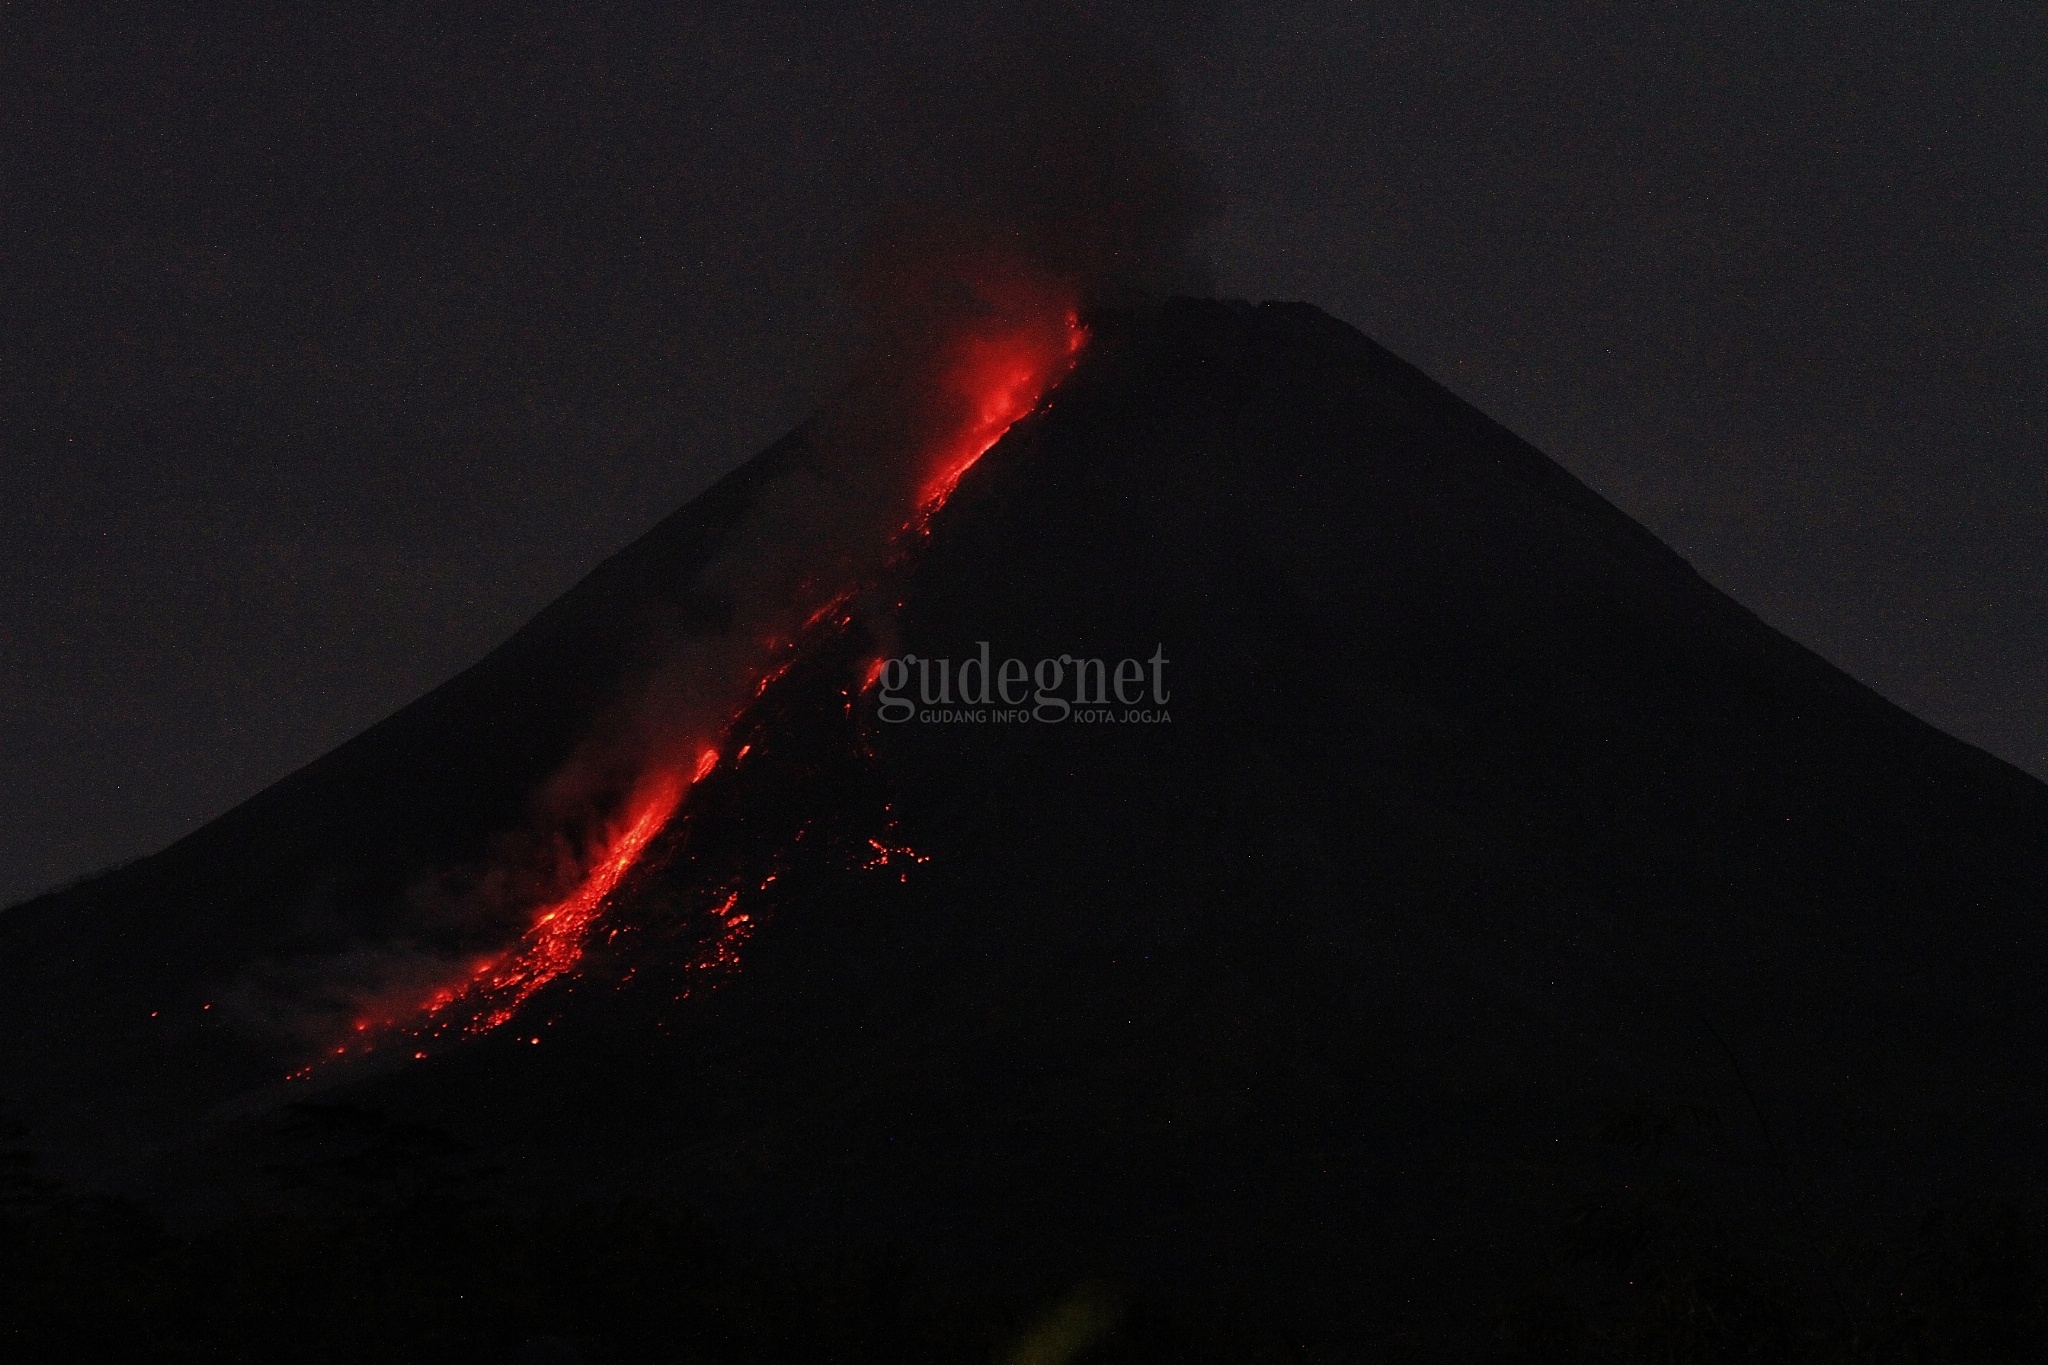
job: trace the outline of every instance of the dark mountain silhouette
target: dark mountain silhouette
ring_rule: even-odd
[[[507,1189],[564,1198],[662,1190],[721,1223],[796,1245],[905,1247],[964,1283],[1059,1286],[1097,1275],[1312,1335],[1391,1331],[1425,1321],[1473,1330],[1532,1273],[1553,1230],[1656,1156],[1738,1226],[1766,1227],[1813,1251],[1951,1199],[2031,1191],[2044,1174],[2042,889],[2048,886],[2048,788],[1906,715],[1751,616],[1560,467],[1355,331],[1306,306],[1179,301],[1144,315],[1103,315],[1081,369],[973,469],[873,605],[821,634],[737,725],[748,760],[719,769],[614,898],[609,939],[499,1031],[431,1054],[281,1081],[298,1056],[232,1006],[254,966],[403,937],[421,878],[483,856],[657,640],[721,629],[720,607],[691,577],[760,490],[804,458],[801,430],[611,560],[480,665],[159,855],[0,916],[0,1089],[59,1173],[177,1203],[246,1200],[280,1147],[280,1106],[311,1098],[466,1142]],[[877,654],[965,659],[986,640],[995,659],[1166,657],[1170,724],[882,724],[859,678]],[[723,928],[705,907],[732,886],[753,918],[736,974],[694,966]]]

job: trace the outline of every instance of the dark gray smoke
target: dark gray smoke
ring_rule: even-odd
[[[1177,138],[1173,100],[1165,76],[1132,37],[1070,5],[1035,0],[932,26],[900,80],[895,122],[883,135],[903,156],[886,181],[869,260],[887,281],[901,263],[927,255],[930,242],[951,232],[971,241],[989,237],[1031,265],[1077,283],[1089,303],[1189,287],[1204,277],[1188,253],[1203,201]]]

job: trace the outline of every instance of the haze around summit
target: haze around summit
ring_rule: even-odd
[[[78,11],[1,19],[0,150],[11,191],[0,206],[0,540],[0,901],[166,845],[471,663],[595,564],[799,420],[822,397],[853,341],[844,275],[886,187],[957,181],[918,113],[963,34],[940,7],[885,3],[840,20],[773,3],[737,15],[672,6],[583,6],[472,19],[430,4],[389,22],[362,8],[282,27],[209,6],[135,23]],[[1208,210],[1195,245],[1223,295],[1311,299],[1409,358],[1571,468],[1761,615],[1920,716],[2039,775],[2048,770],[2042,398],[2048,19],[2002,4],[1823,16],[1713,4],[1676,16],[1584,6],[1517,17],[1475,4],[1351,5],[1091,5],[1154,65]]]

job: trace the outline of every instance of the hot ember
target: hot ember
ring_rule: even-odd
[[[395,1034],[405,1039],[409,1055],[426,1057],[425,1040],[486,1034],[511,1020],[540,990],[578,969],[593,932],[610,912],[612,897],[658,835],[687,808],[688,791],[716,768],[725,739],[721,733],[694,750],[694,758],[654,759],[583,859],[583,870],[569,893],[535,910],[521,939],[393,1018],[357,1020],[355,1045],[335,1048],[331,1056],[370,1052]],[[941,340],[924,375],[932,416],[924,423],[910,505],[897,515],[898,532],[879,531],[872,562],[886,561],[891,536],[919,534],[959,484],[965,472],[1066,375],[1086,337],[1075,312],[1056,289],[1039,285]],[[822,585],[823,605],[788,604],[795,614],[740,696],[727,728],[787,669],[807,634],[838,619],[862,586],[856,571],[854,581]],[[730,899],[721,907],[718,964],[730,968],[751,924]],[[876,845],[880,863],[923,859],[907,850]],[[675,753],[673,740],[647,751]]]

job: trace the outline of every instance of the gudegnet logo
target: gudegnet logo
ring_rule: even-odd
[[[975,652],[961,660],[908,653],[881,661],[875,692],[878,718],[885,723],[968,724],[1006,723],[1155,724],[1171,722],[1166,670],[1170,662],[1161,643],[1146,661],[1129,656],[1115,661],[1063,653],[1029,662],[1015,656],[995,662],[989,641],[978,641]]]

